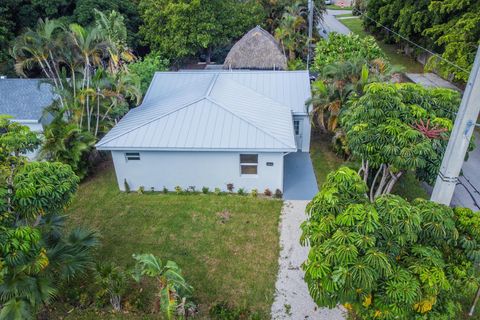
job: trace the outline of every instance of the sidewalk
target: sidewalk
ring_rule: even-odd
[[[306,220],[305,209],[308,201],[294,200],[296,201],[285,201],[282,210],[280,229],[280,245],[281,249],[279,261],[279,272],[276,284],[276,291],[271,313],[273,320],[286,319],[300,320],[305,319],[332,320],[342,320],[346,319],[343,311],[339,308],[332,309],[322,308],[318,308],[309,294],[307,285],[304,280],[304,273],[300,266],[308,256],[309,248],[300,245],[301,223]]]

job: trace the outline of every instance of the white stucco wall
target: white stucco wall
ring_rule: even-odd
[[[302,142],[301,151],[304,152],[309,152],[310,150],[310,146],[311,126],[310,119],[308,115],[300,115],[296,114],[293,116],[293,120],[300,120],[302,124],[301,128]]]
[[[111,151],[120,190],[125,191],[124,182],[126,178],[131,190],[136,190],[142,185],[148,192],[153,186],[156,191],[160,191],[165,187],[173,191],[176,185],[185,189],[193,185],[199,192],[203,186],[209,187],[212,192],[217,186],[226,192],[226,184],[233,183],[236,190],[243,187],[247,192],[256,187],[262,193],[267,187],[273,192],[277,189],[283,190],[283,153],[258,153],[258,176],[241,176],[240,171],[239,152],[228,152],[148,151],[139,151],[141,160],[127,161],[125,157],[126,151]],[[273,166],[267,166],[267,162],[273,162]]]

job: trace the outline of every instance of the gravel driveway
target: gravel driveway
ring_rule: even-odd
[[[309,319],[341,320],[346,319],[343,309],[337,308],[333,309],[319,308],[315,304],[309,294],[307,286],[304,280],[304,273],[301,268],[301,264],[305,261],[308,255],[309,248],[301,246],[299,241],[301,233],[300,226],[302,222],[306,220],[305,210],[306,206],[309,201],[292,200],[290,201],[285,201],[282,210],[280,226],[280,243],[281,249],[279,261],[279,272],[276,284],[276,288],[275,299],[271,309],[272,319],[292,319],[296,320]]]

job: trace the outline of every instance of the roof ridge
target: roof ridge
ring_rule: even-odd
[[[177,111],[188,107],[205,99],[207,97],[203,96],[199,98],[198,98],[175,109],[168,112],[157,117],[153,117],[153,118],[134,127],[106,140],[102,139],[94,146],[100,146],[111,141],[116,139],[126,134],[136,130],[142,127],[160,119],[173,113]]]
[[[242,87],[249,91],[251,91],[264,98],[265,99],[275,103],[282,107],[287,109],[290,113],[292,109],[292,108],[285,105],[276,100],[269,97],[254,89],[249,87],[242,84],[236,80],[230,78],[226,79],[229,80]]]
[[[220,107],[234,116],[246,122],[254,127],[258,130],[269,136],[278,142],[282,145],[289,148],[293,147],[286,144],[282,141],[275,137],[275,135],[259,127],[255,124],[241,116],[236,113],[232,112],[228,107],[226,107],[221,103],[217,101],[209,96],[208,95],[205,99],[216,105]]]

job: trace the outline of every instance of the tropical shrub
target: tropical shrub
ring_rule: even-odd
[[[122,298],[126,292],[128,288],[128,280],[127,273],[119,267],[111,263],[101,263],[96,265],[95,274],[95,283],[100,289],[96,296],[101,298],[105,296],[108,297],[108,300],[112,306],[115,311],[120,311],[122,308]]]
[[[418,85],[410,84],[399,84],[375,83],[367,86],[363,96],[353,98],[351,103],[341,115],[341,124],[346,134],[348,146],[354,157],[362,161],[360,172],[370,187],[369,195],[372,200],[381,195],[390,193],[394,185],[403,174],[408,171],[415,171],[420,179],[432,184],[437,175],[447,143],[447,139],[452,128],[456,110],[460,102],[460,94],[450,89],[426,89]]]
[[[280,189],[276,189],[274,195],[275,198],[280,199],[282,198],[283,194],[281,190]]]
[[[40,309],[57,295],[57,289],[60,284],[73,279],[93,266],[91,251],[99,244],[96,234],[89,230],[78,228],[66,229],[64,211],[71,201],[77,189],[79,179],[68,165],[57,162],[44,162],[28,161],[23,155],[37,148],[40,140],[36,133],[31,132],[28,127],[10,121],[3,115],[0,120],[0,204],[0,319],[24,319],[33,318]]]
[[[330,33],[328,39],[321,39],[316,45],[314,62],[312,68],[318,72],[322,71],[324,67],[333,63],[340,62],[363,59],[368,63],[377,59],[387,61],[385,54],[379,46],[374,38],[370,36],[363,38],[357,35],[352,34],[346,35],[335,33]]]
[[[264,190],[264,195],[268,197],[272,196],[272,192],[271,190],[267,188],[267,189]]]
[[[307,260],[303,266],[310,293],[319,306],[333,308],[340,302],[355,316],[361,319],[456,319],[461,311],[461,301],[474,294],[479,282],[475,264],[480,262],[480,218],[468,209],[453,209],[429,201],[418,199],[410,203],[399,196],[391,195],[380,196],[371,202],[366,194],[369,189],[361,177],[351,169],[343,167],[328,175],[326,182],[307,208],[309,219],[302,224],[302,243],[310,245],[311,249]]]
[[[245,195],[245,189],[243,188],[239,188],[237,192],[237,194],[243,196],[241,195]]]
[[[169,66],[169,61],[166,59],[162,59],[159,54],[155,53],[150,53],[142,59],[129,64],[128,67],[130,72],[138,77],[140,81],[140,89],[143,95],[145,94],[154,76],[155,72],[168,70]]]
[[[143,276],[155,279],[157,284],[157,292],[154,311],[163,313],[168,319],[172,319],[175,315],[184,316],[192,315],[195,309],[195,307],[189,299],[193,289],[183,278],[181,270],[176,263],[172,261],[167,261],[164,265],[160,259],[151,254],[134,254],[133,257],[136,263],[133,273],[133,277],[136,282],[140,282]]]
[[[234,185],[233,183],[229,183],[225,186],[227,186],[227,189],[231,194],[234,190]]]
[[[204,194],[208,194],[209,192],[209,188],[207,187],[202,187],[202,193]]]
[[[252,197],[256,198],[258,195],[258,189],[254,188],[255,189],[252,189],[250,194],[251,194]]]
[[[222,193],[221,189],[217,187],[214,189],[215,196],[216,195],[221,195]]]

